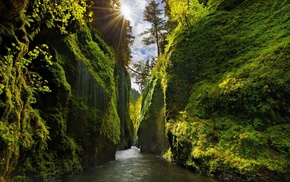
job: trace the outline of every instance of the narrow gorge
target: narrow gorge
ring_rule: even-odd
[[[91,169],[102,169],[95,166],[111,166],[111,169],[105,168],[100,175],[91,174],[93,180],[106,180],[106,171],[111,171],[115,181],[128,181],[117,177],[129,175],[131,180],[148,181],[165,180],[180,181],[184,179],[212,181],[272,181],[277,182],[290,181],[290,4],[288,0],[134,0],[136,7],[144,6],[144,27],[137,26],[143,33],[137,34],[133,30],[136,24],[133,13],[126,9],[126,18],[122,8],[124,0],[0,0],[0,182],[66,181]],[[137,37],[143,47],[136,48],[133,39]],[[136,60],[136,51],[140,51],[145,60]],[[138,91],[132,88],[132,82],[140,86]],[[151,22],[156,31],[147,28]],[[131,174],[127,169],[134,171],[139,174]],[[147,173],[152,175],[145,179]],[[168,170],[173,173],[167,176]],[[183,171],[175,166],[181,166]]]

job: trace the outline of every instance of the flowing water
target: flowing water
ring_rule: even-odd
[[[140,153],[139,149],[133,146],[131,149],[119,151],[116,152],[116,160],[90,170],[83,173],[83,174],[70,178],[67,182],[217,182],[210,178],[197,174],[191,172],[187,170],[177,166],[154,155],[150,154],[146,154]]]

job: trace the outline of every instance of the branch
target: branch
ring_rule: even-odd
[[[149,74],[141,73],[134,70],[127,65],[126,66],[127,68],[133,72],[140,75],[151,76]]]

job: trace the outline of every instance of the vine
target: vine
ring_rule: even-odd
[[[52,65],[53,64],[52,59],[52,55],[48,52],[48,48],[49,48],[46,44],[42,44],[40,47],[36,46],[33,50],[28,52],[26,58],[24,57],[21,58],[21,61],[15,61],[15,65],[14,63],[16,69],[21,69],[25,77],[26,84],[31,87],[31,89],[37,92],[42,92],[44,93],[51,92],[50,88],[47,85],[48,81],[43,79],[41,75],[36,72],[31,71],[28,69],[31,69],[35,67],[36,62],[42,65],[39,67],[48,67]],[[8,51],[8,55],[4,56],[4,60],[1,66],[0,71],[0,78],[3,78],[5,76],[5,72],[12,66],[16,56],[20,50],[19,46],[18,46],[14,43],[12,43],[12,48],[8,48],[7,51]],[[5,87],[5,85],[1,83],[0,84],[0,95],[2,94]],[[36,102],[35,98],[32,98],[31,103],[35,103]]]
[[[39,22],[44,21],[44,22],[48,28],[57,27],[63,34],[68,33],[68,32],[67,28],[72,21],[77,20],[82,24],[85,22],[85,18],[88,17],[89,19],[92,17],[92,13],[90,11],[87,15],[86,13],[88,6],[85,0],[66,0],[62,1],[52,0],[35,0],[32,6],[32,13],[29,18],[33,21],[35,22]]]

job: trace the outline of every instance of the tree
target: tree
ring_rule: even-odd
[[[187,27],[187,28],[191,34],[191,32],[192,22],[197,20],[204,16],[207,12],[208,8],[206,7],[207,3],[207,0],[166,0],[167,5],[166,10],[167,15],[172,22],[177,22],[182,24]]]
[[[162,10],[158,8],[159,4],[160,3],[157,3],[153,0],[151,0],[149,4],[145,7],[144,16],[144,21],[151,23],[151,28],[146,29],[143,33],[140,34],[141,36],[148,35],[142,39],[142,42],[146,45],[156,44],[158,56],[161,54],[161,48],[160,46],[162,41],[164,41],[166,32],[166,20],[159,16],[163,15],[162,14]]]
[[[93,24],[96,29],[100,31],[106,43],[116,49],[118,60],[122,61],[125,65],[129,64],[131,57],[131,46],[133,42],[135,37],[133,36],[132,27],[129,20],[125,19],[124,15],[121,15],[120,10],[121,4],[119,0],[93,0],[93,5],[90,10],[93,11],[93,16],[94,22]]]
[[[132,57],[131,51],[131,47],[135,38],[133,35],[132,28],[132,27],[129,20],[123,19],[123,25],[122,30],[123,34],[121,36],[121,40],[119,48],[120,49],[119,51],[122,57],[122,59],[124,63],[126,66],[129,65],[130,61]]]
[[[145,62],[141,60],[136,63],[133,64],[133,69],[129,68],[131,71],[132,78],[133,77],[135,77],[135,81],[134,83],[138,84],[141,92],[143,92],[143,91],[148,83],[150,79],[151,70],[152,70],[154,62],[148,60],[144,63]]]

